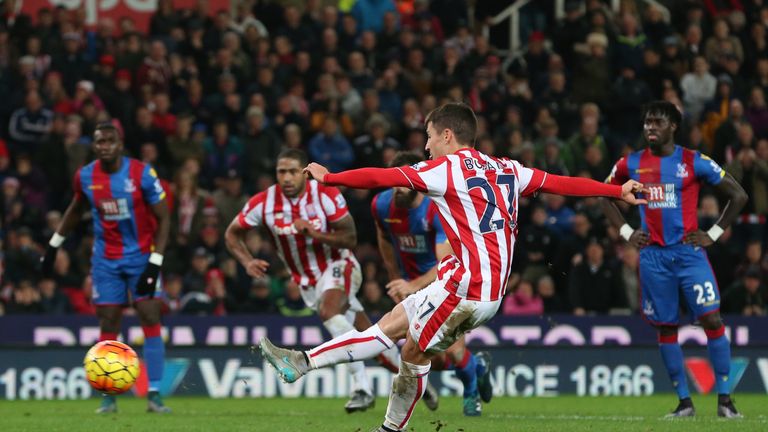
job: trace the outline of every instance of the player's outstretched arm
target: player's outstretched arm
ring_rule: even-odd
[[[76,195],[72,200],[67,208],[59,225],[52,236],[46,249],[46,253],[41,259],[41,271],[44,276],[50,276],[53,272],[53,267],[59,247],[61,246],[69,233],[73,231],[81,219],[83,212],[88,208],[84,198]]]
[[[389,187],[405,187],[414,188],[409,180],[399,168],[364,168],[346,171],[339,173],[330,173],[324,166],[313,162],[308,165],[303,171],[310,175],[316,180],[324,184],[339,186],[343,186],[360,189],[375,189]]]
[[[225,231],[225,243],[228,250],[235,258],[246,270],[247,274],[256,278],[264,277],[268,269],[269,263],[263,260],[254,258],[246,245],[245,240],[248,229],[242,226],[236,216]]]
[[[587,196],[606,197],[620,199],[633,205],[646,204],[646,200],[637,198],[634,194],[643,192],[644,188],[642,184],[633,180],[629,180],[620,186],[602,183],[591,179],[578,177],[560,176],[547,173],[544,177],[540,189],[543,192],[569,196]]]
[[[721,181],[714,187],[717,194],[727,198],[728,200],[721,213],[720,217],[716,223],[706,232],[699,230],[685,234],[684,243],[705,247],[714,243],[722,234],[736,219],[744,206],[748,200],[748,195],[741,185],[729,174],[725,173]]]

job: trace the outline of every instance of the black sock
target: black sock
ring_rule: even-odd
[[[391,429],[384,425],[381,426],[384,431],[389,432],[399,432],[399,431],[392,429]]]
[[[730,395],[728,394],[718,394],[718,404],[722,405],[727,404],[729,404],[731,401]]]
[[[679,400],[680,404],[686,407],[691,407],[693,406],[692,401],[690,397],[685,398]]]
[[[309,368],[311,364],[310,365],[310,360],[308,355],[306,351],[302,351],[303,356],[304,354],[305,363],[306,361],[306,366]]]

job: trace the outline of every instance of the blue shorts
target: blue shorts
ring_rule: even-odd
[[[133,302],[148,299],[150,295],[138,296],[136,292],[136,286],[139,278],[144,271],[148,262],[149,254],[132,258],[115,260],[103,259],[93,259],[91,272],[92,278],[92,300],[94,305],[127,305]],[[162,291],[160,278],[158,278],[155,291],[155,297],[159,297]]]
[[[641,288],[641,306],[643,315],[654,325],[678,325],[680,313],[680,294],[682,294],[688,309],[694,319],[718,311],[720,307],[720,294],[714,274],[704,249],[683,244],[678,244],[664,247],[652,245],[641,249],[639,263],[639,276]]]

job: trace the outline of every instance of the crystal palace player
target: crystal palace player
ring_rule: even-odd
[[[95,240],[92,257],[93,298],[100,324],[100,340],[114,340],[118,338],[123,307],[132,302],[136,310],[145,336],[144,355],[149,379],[148,412],[170,412],[161,400],[159,391],[163,373],[164,353],[160,321],[162,302],[154,296],[161,291],[159,277],[170,224],[169,214],[164,191],[154,169],[145,163],[123,156],[123,143],[119,131],[114,125],[106,123],[96,126],[93,147],[97,160],[79,169],[74,177],[74,196],[58,228],[50,240],[46,253],[42,260],[43,274],[50,274],[58,249],[80,220],[83,212],[90,207],[94,226]],[[115,396],[105,395],[97,413],[111,413],[117,410]]]
[[[621,237],[640,249],[639,275],[641,286],[641,307],[645,318],[657,328],[661,356],[680,399],[679,406],[668,416],[677,417],[693,416],[695,412],[687,388],[682,351],[677,339],[681,291],[690,312],[701,324],[707,335],[709,356],[714,369],[718,394],[718,415],[722,417],[740,417],[729,396],[730,348],[719,313],[720,296],[716,280],[703,247],[711,245],[735,219],[746,202],[747,196],[742,187],[712,160],[696,151],[683,148],[674,144],[674,134],[681,123],[681,114],[673,104],[665,101],[657,101],[645,106],[643,134],[648,145],[646,149],[632,153],[618,161],[607,181],[615,185],[631,179],[643,182],[648,191],[646,197],[648,204],[640,207],[641,228],[635,231],[627,224],[614,203],[604,203],[604,208],[612,225],[620,229]],[[716,191],[729,199],[718,222],[705,233],[699,229],[697,219],[698,194],[702,183],[713,185]]]
[[[434,159],[411,167],[387,168],[366,168],[333,174],[314,162],[305,169],[321,183],[343,185],[355,188],[407,187],[431,196],[438,207],[442,224],[455,255],[448,256],[439,262],[436,280],[427,287],[408,297],[377,323],[363,332],[351,331],[306,352],[278,348],[265,338],[260,344],[262,354],[277,370],[284,381],[293,382],[309,370],[349,361],[370,358],[394,345],[395,341],[405,338],[399,372],[394,378],[387,411],[381,431],[396,431],[405,429],[417,402],[422,396],[434,353],[445,350],[462,334],[490,320],[498,309],[505,291],[511,263],[516,231],[518,197],[531,195],[539,191],[571,195],[612,197],[636,204],[645,202],[634,197],[634,193],[642,190],[642,184],[631,180],[621,187],[603,184],[587,179],[563,177],[524,167],[515,161],[486,156],[473,148],[477,127],[477,118],[469,107],[460,103],[450,103],[433,110],[426,118],[428,140],[425,147]]]
[[[344,198],[337,188],[323,185],[313,180],[308,180],[302,169],[307,163],[307,155],[299,150],[290,149],[282,151],[277,160],[277,184],[251,198],[242,211],[230,224],[225,235],[227,247],[252,277],[262,277],[267,270],[268,262],[253,257],[244,242],[247,230],[264,226],[270,234],[282,259],[288,267],[294,280],[301,288],[301,294],[308,307],[316,310],[328,332],[335,338],[353,329],[357,320],[359,328],[367,328],[370,323],[355,295],[362,281],[360,266],[350,250],[356,243],[356,232],[354,222],[348,211]],[[352,396],[345,407],[348,412],[365,410],[373,406],[374,400],[363,362],[350,363],[349,368],[352,379]],[[386,353],[389,363],[397,363],[397,349],[393,348]]]
[[[377,194],[372,201],[372,211],[377,231],[378,247],[390,279],[387,287],[389,296],[398,303],[404,299],[429,285],[436,276],[438,261],[452,252],[441,224],[437,207],[432,200],[417,191],[402,187],[396,187]],[[490,402],[493,391],[490,380],[490,354],[481,351],[475,356],[466,346],[463,335],[443,353],[439,353],[431,359],[433,370],[453,369],[463,384],[463,414],[469,416],[481,415],[480,398],[485,402]],[[390,164],[395,167],[414,165],[422,161],[415,153],[399,152]]]

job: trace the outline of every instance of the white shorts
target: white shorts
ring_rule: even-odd
[[[356,312],[363,311],[363,308],[356,296],[362,282],[362,274],[360,265],[354,257],[350,256],[336,261],[331,262],[318,280],[315,286],[301,286],[301,294],[306,306],[316,311],[319,307],[321,297],[325,291],[335,289],[344,290],[350,305],[349,311]]]
[[[423,352],[442,352],[452,345],[459,338],[465,333],[481,325],[491,319],[498,311],[501,301],[474,301],[461,298],[450,292],[445,288],[448,283],[453,283],[450,279],[455,269],[443,273],[440,278],[421,290],[409,296],[402,302],[409,321],[409,332],[412,338],[416,341]]]

